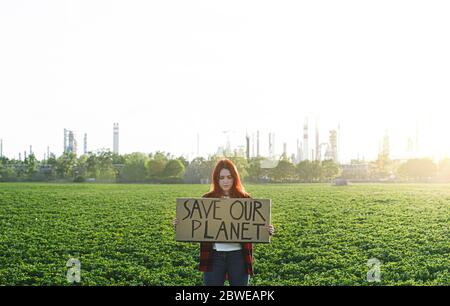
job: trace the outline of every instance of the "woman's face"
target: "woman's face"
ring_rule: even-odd
[[[224,168],[220,171],[219,176],[219,185],[223,191],[227,192],[230,191],[233,185],[233,182],[234,180],[229,170]]]

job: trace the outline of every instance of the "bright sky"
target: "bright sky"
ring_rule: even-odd
[[[408,138],[415,139],[416,120],[419,122],[419,153],[439,157],[450,153],[450,142],[446,134],[450,129],[449,111],[450,95],[450,1],[229,1],[29,1],[1,0],[0,5],[0,134],[4,156],[15,157],[32,145],[38,158],[43,158],[47,146],[58,155],[63,151],[63,128],[76,131],[80,154],[83,146],[83,134],[88,132],[88,149],[111,148],[113,122],[120,123],[120,153],[164,151],[177,155],[195,155],[197,134],[200,133],[200,153],[205,156],[226,143],[223,131],[230,130],[232,148],[245,143],[245,133],[254,134],[260,129],[262,154],[268,154],[268,132],[275,132],[276,154],[282,153],[282,144],[286,141],[289,155],[295,152],[296,138],[302,138],[303,118],[310,117],[310,149],[314,148],[315,117],[320,120],[320,142],[327,142],[328,129],[341,127],[341,156],[344,161],[356,157],[375,158],[379,144],[387,129],[390,137],[392,157],[404,157]]]

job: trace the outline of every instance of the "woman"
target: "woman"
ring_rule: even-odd
[[[223,286],[225,279],[229,280],[231,286],[248,286],[249,276],[253,274],[253,243],[224,243],[200,242],[200,259],[199,270],[204,272],[204,284],[207,286]],[[250,198],[250,194],[247,193],[241,183],[240,177],[236,167],[231,160],[225,158],[218,161],[212,174],[212,178],[211,191],[203,195],[204,198]],[[267,225],[266,228],[270,235],[273,235],[274,229],[272,225]],[[179,220],[175,218],[173,223],[175,228]]]

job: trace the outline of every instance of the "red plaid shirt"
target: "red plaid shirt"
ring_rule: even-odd
[[[198,267],[200,271],[206,272],[207,271],[211,271],[212,267],[212,262],[213,242],[200,242],[200,262]],[[241,243],[243,256],[244,256],[244,261],[247,274],[254,276],[253,269],[253,243]],[[212,197],[206,194],[202,197]],[[226,277],[227,280],[227,274]]]

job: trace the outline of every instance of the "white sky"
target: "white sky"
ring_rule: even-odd
[[[341,126],[341,156],[344,161],[356,157],[374,158],[385,129],[389,131],[392,157],[404,156],[408,136],[415,138],[415,124],[419,121],[419,148],[422,153],[437,157],[450,153],[449,129],[450,75],[450,2],[445,1],[196,1],[34,1],[0,0],[0,134],[4,155],[16,157],[31,145],[40,159],[48,148],[59,155],[63,148],[63,128],[76,131],[80,153],[83,145],[83,134],[88,132],[88,149],[112,148],[112,122],[120,122],[120,153],[164,151],[177,155],[196,153],[196,135],[200,132],[200,153],[205,156],[225,143],[224,130],[232,130],[231,146],[244,145],[246,130],[251,134],[260,129],[262,154],[267,154],[268,132],[275,132],[276,153],[282,153],[282,142],[287,142],[288,154],[294,153],[297,138],[301,138],[304,117],[308,116],[310,124],[310,150],[314,145],[315,118],[319,117],[321,142],[326,142],[329,129]]]

